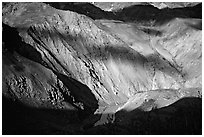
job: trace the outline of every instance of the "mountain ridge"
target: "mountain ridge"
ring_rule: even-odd
[[[80,117],[87,117],[95,113],[100,117],[97,123],[94,118],[94,122],[96,127],[105,123],[114,123],[111,117],[115,118],[115,113],[128,109],[130,112],[140,107],[145,111],[151,111],[152,107],[156,106],[160,108],[167,106],[185,97],[201,97],[201,61],[200,56],[202,56],[201,47],[202,42],[201,37],[202,31],[196,27],[189,27],[187,22],[192,23],[186,19],[176,19],[166,24],[154,26],[145,26],[144,24],[123,22],[116,23],[113,20],[105,21],[99,19],[95,20],[84,15],[69,11],[58,10],[43,3],[10,3],[3,8],[3,33],[5,37],[3,48],[3,78],[5,79],[3,83],[3,95],[12,98],[16,99],[29,104],[28,98],[32,99],[34,103],[31,102],[30,106],[40,107],[44,104],[58,109],[73,109],[85,115]],[[9,38],[9,32],[14,33],[12,37],[18,37],[11,42]],[[154,35],[154,31],[150,29],[161,31],[161,35]],[[140,106],[149,100],[153,100],[149,105]],[[193,20],[195,25],[203,22],[199,20]],[[17,32],[11,29],[16,28]],[[178,49],[182,47],[182,51]],[[190,48],[192,52],[188,52]],[[112,115],[105,115],[108,113]],[[90,129],[94,124],[92,123]]]

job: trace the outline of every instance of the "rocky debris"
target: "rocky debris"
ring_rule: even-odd
[[[109,15],[101,14],[104,20],[95,20],[96,18],[92,16],[92,19],[82,14],[92,9],[90,5],[82,10],[81,14],[78,14],[80,5],[72,3],[64,6],[59,4],[59,8],[68,8],[68,11],[58,10],[44,3],[5,3],[2,10],[3,32],[3,96],[19,101],[22,103],[35,108],[46,108],[59,110],[74,111],[79,119],[74,123],[68,123],[67,129],[62,126],[54,126],[56,121],[52,121],[54,128],[59,129],[61,133],[78,134],[94,133],[99,127],[105,128],[106,133],[112,133],[116,130],[109,132],[106,128],[112,125],[120,126],[122,124],[117,120],[121,116],[114,115],[124,111],[131,113],[140,110],[142,114],[151,112],[155,109],[160,109],[168,106],[182,98],[191,97],[196,97],[201,98],[201,78],[201,55],[202,57],[201,47],[202,43],[201,38],[202,31],[200,25],[203,22],[199,19],[184,19],[177,18],[170,21],[169,19],[174,17],[176,13],[182,11],[182,9],[162,11],[151,6],[146,6],[147,12],[133,16],[133,13],[143,10],[144,6],[139,6],[135,9],[130,8],[121,10],[113,19],[120,14],[124,22],[112,20],[105,20]],[[158,18],[149,14],[151,10],[159,15],[170,15],[167,22],[160,22]],[[159,132],[146,131],[149,133],[141,132],[132,132],[129,119],[124,125],[130,127],[122,133],[134,133],[150,134]],[[190,17],[201,17],[192,10],[197,8],[192,6],[187,13],[180,13],[177,17],[181,16],[185,18],[184,14],[191,13]],[[150,19],[156,19],[156,23],[150,23]],[[9,40],[12,35],[13,41]],[[194,133],[201,133],[196,130]],[[73,9],[77,5],[78,9]],[[139,17],[144,14],[144,18]]]

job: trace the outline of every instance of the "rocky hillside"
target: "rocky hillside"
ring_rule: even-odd
[[[62,4],[56,3],[3,3],[2,16],[3,25],[2,34],[2,72],[3,116],[3,134],[201,134],[201,121],[202,73],[202,27],[201,12],[202,5],[181,9],[161,10],[152,6],[138,5],[115,12],[107,12],[100,9],[91,4],[81,3],[66,3]],[[155,126],[146,125],[151,117],[149,124],[160,124],[166,130],[160,131]],[[192,119],[195,118],[195,122],[189,123]],[[12,116],[15,113],[17,117]],[[15,108],[11,110],[7,108]],[[145,7],[146,12],[143,12]],[[136,119],[134,115],[138,116]],[[173,122],[171,125],[169,121]]]
[[[114,11],[118,12],[117,11],[122,9],[128,7],[135,5],[154,5],[152,6],[159,8],[157,9],[170,8],[176,8],[191,7],[196,5],[200,3],[198,2],[93,2],[91,3],[98,7],[106,11]]]

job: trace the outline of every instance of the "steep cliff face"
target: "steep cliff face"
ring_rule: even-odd
[[[20,101],[33,107],[42,108],[53,108],[67,110],[78,111],[85,115],[96,114],[94,115],[103,114],[100,120],[97,123],[98,118],[86,121],[82,124],[96,126],[106,123],[113,122],[108,114],[114,114],[122,110],[131,111],[135,109],[140,108],[145,111],[149,111],[155,108],[160,108],[167,106],[184,97],[201,97],[201,59],[202,55],[201,46],[201,19],[181,19],[177,18],[162,25],[147,26],[142,23],[130,23],[111,20],[96,20],[76,12],[59,10],[43,3],[7,3],[3,8],[3,96]],[[144,103],[150,101],[149,105],[142,107]]]

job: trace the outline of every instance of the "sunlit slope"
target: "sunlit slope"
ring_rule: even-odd
[[[3,22],[12,27],[18,28],[19,34],[25,42],[38,51],[42,59],[39,63],[56,73],[56,72],[76,80],[88,86],[98,102],[98,104],[103,106],[124,103],[131,98],[137,93],[146,92],[150,90],[167,89],[174,89],[174,90],[191,87],[201,87],[201,57],[201,30],[191,27],[185,22],[189,20],[176,19],[161,26],[143,26],[140,24],[126,23],[111,21],[95,21],[86,16],[69,11],[57,10],[45,4],[39,3],[20,3],[18,4],[12,4],[3,10]],[[87,97],[84,93],[82,99]],[[31,52],[29,50],[25,52]]]

